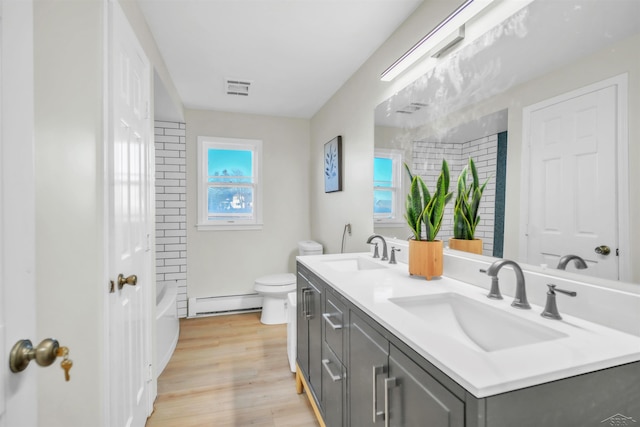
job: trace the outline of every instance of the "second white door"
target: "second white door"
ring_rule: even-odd
[[[529,124],[525,139],[529,144],[528,222],[526,233],[527,262],[534,264],[546,264],[555,268],[560,257],[569,254],[576,254],[587,261],[589,275],[617,280],[619,275],[618,257],[616,253],[618,248],[617,133],[617,85],[608,86],[587,91],[581,91],[561,97],[552,102],[546,102],[525,109],[525,119]]]

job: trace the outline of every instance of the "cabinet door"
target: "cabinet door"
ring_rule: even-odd
[[[332,352],[327,343],[323,343],[322,372],[322,403],[325,425],[333,427],[344,426],[344,420],[343,416],[344,412],[346,392],[346,370],[336,355]]]
[[[307,310],[308,332],[308,353],[309,367],[308,371],[309,379],[309,383],[316,395],[321,389],[322,361],[322,309],[321,305],[322,301],[321,288],[309,283],[310,287],[307,293]]]
[[[312,274],[304,270],[299,270],[297,276],[297,361],[314,395],[318,397],[321,390],[322,350],[322,325],[321,288]],[[317,282],[312,284],[312,280]]]
[[[369,426],[379,426],[384,425],[384,407],[383,403],[384,395],[384,382],[388,367],[388,351],[389,345],[388,341],[365,322],[352,311],[350,315],[349,342],[349,362],[347,366],[349,374],[348,384],[350,405],[349,412],[350,427]]]
[[[389,426],[395,426],[464,427],[464,403],[455,396],[397,348],[391,345],[389,359],[389,375],[385,381],[385,404],[388,408]]]
[[[308,299],[307,294],[310,287],[309,283],[304,274],[298,271],[297,278],[297,287],[296,298],[297,304],[296,323],[297,333],[296,331],[297,344],[296,357],[298,365],[306,379],[308,379],[309,365],[309,332],[306,308],[306,306]]]

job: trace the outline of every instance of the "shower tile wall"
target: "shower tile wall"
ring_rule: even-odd
[[[178,292],[177,301],[178,317],[187,317],[187,241],[186,218],[186,124],[182,123],[155,121],[156,211],[156,279],[158,288],[168,285],[177,286]]]
[[[446,243],[453,234],[453,208],[458,176],[470,157],[472,157],[477,168],[479,179],[483,182],[490,176],[489,182],[483,194],[480,210],[480,222],[476,230],[476,237],[483,239],[483,255],[493,255],[493,241],[495,209],[497,134],[463,143],[444,143],[416,141],[413,146],[412,171],[416,174],[422,176],[431,191],[435,188],[435,184],[440,171],[442,159],[446,159],[449,166],[451,179],[450,190],[455,194],[446,209],[441,230],[437,237]]]

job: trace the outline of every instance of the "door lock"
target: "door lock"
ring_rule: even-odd
[[[57,357],[62,357],[61,367],[64,369],[66,382],[70,380],[69,373],[73,363],[68,357],[69,349],[66,347],[61,347],[56,339],[46,338],[40,342],[37,347],[34,348],[31,341],[27,339],[19,340],[13,347],[10,354],[9,362],[11,371],[17,373],[22,371],[27,368],[31,360],[35,360],[38,365],[44,367],[52,365]]]

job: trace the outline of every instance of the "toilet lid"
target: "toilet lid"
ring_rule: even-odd
[[[264,276],[256,279],[255,283],[257,284],[271,286],[278,286],[296,284],[296,275],[289,273],[279,274]]]

